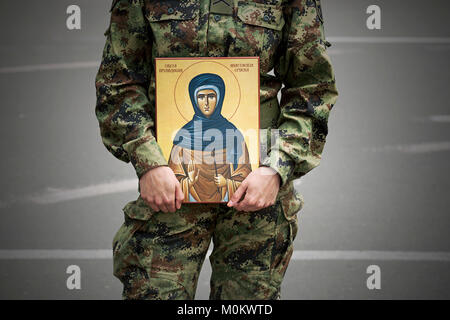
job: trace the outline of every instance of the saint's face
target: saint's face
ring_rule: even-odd
[[[197,94],[197,101],[199,108],[203,114],[204,115],[209,118],[213,113],[215,109],[217,102],[217,96],[214,90],[210,89],[203,89],[205,90],[200,90]]]

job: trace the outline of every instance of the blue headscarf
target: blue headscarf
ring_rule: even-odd
[[[177,133],[172,144],[188,149],[193,150],[212,151],[212,149],[220,147],[226,150],[226,157],[227,163],[232,163],[235,170],[238,164],[238,160],[242,154],[242,143],[244,139],[240,131],[229,121],[221,115],[222,107],[225,95],[225,85],[223,80],[219,75],[208,73],[204,73],[198,75],[191,80],[189,84],[189,93],[191,102],[195,113],[192,120],[182,127]],[[197,92],[205,89],[211,89],[215,91],[217,96],[217,101],[215,109],[209,118],[204,115],[197,104]],[[222,141],[215,142],[215,136],[220,133],[222,137]],[[211,131],[205,135],[205,131],[212,129],[216,131]]]

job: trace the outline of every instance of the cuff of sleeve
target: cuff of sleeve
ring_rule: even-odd
[[[267,166],[275,170],[279,175],[281,179],[281,183],[280,187],[285,185],[289,180],[291,176],[294,169],[295,163],[288,154],[283,151],[279,150],[275,151],[272,150],[269,155],[261,164],[263,166]]]
[[[167,166],[168,164],[167,160],[164,157],[161,149],[156,141],[153,137],[150,137],[130,144],[125,147],[129,156],[130,160],[134,167],[137,175],[139,179],[147,172],[151,169],[161,166]]]

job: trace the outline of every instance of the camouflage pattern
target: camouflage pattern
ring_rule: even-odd
[[[292,181],[304,175],[319,165],[328,131],[328,117],[338,95],[332,66],[326,50],[329,45],[325,38],[320,0],[226,0],[222,1],[196,0],[114,0],[111,7],[111,18],[109,27],[105,33],[106,39],[102,61],[96,79],[97,104],[96,112],[104,145],[113,155],[121,160],[132,163],[139,178],[150,169],[167,163],[154,137],[155,89],[154,57],[183,57],[260,56],[260,123],[262,129],[279,129],[278,149],[270,144],[271,138],[261,145],[262,155],[269,149],[269,155],[260,163],[275,169],[280,175],[282,184],[277,199],[285,216],[291,225],[295,224],[297,211],[303,206],[303,199],[294,189]],[[127,205],[125,212],[143,221],[150,221],[150,210],[145,204],[135,200]],[[277,103],[277,95],[283,83],[285,87],[281,91],[281,103]],[[210,214],[215,214],[222,206],[216,205]],[[130,231],[134,226],[122,227]],[[273,68],[275,76],[268,74]],[[192,214],[197,215],[197,209],[193,209]],[[131,260],[139,258],[125,258]]]
[[[144,205],[140,197],[136,202],[136,206],[127,206],[125,212],[125,222],[116,234],[113,242],[114,264],[114,273],[123,283],[123,299],[156,299],[160,300],[179,299],[189,300],[194,298],[199,274],[212,237],[215,248],[209,258],[212,269],[210,299],[279,299],[281,283],[293,251],[293,241],[297,232],[296,216],[287,219],[279,202],[272,206],[256,212],[241,212],[222,206],[211,204],[185,204],[174,213],[153,212]]]

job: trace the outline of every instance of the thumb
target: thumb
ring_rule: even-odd
[[[176,204],[176,208],[179,209],[181,208],[181,204],[184,199],[184,194],[181,187],[180,183],[179,182],[176,184],[175,191],[175,196]]]
[[[230,207],[232,206],[240,200],[247,189],[248,188],[248,184],[244,181],[238,188],[231,198],[227,205]]]

